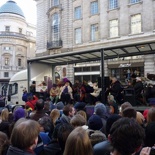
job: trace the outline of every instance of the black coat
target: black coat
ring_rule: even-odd
[[[8,150],[6,155],[35,155],[35,153],[33,152],[25,151],[15,147],[11,146],[10,146]]]
[[[48,144],[48,145],[44,147],[43,151],[40,153],[38,154],[41,155],[63,155],[63,153],[58,142],[56,141],[52,141],[52,142]]]

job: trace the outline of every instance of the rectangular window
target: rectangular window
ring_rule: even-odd
[[[21,66],[21,59],[19,57],[18,62],[18,66]]]
[[[117,37],[118,37],[118,20],[116,19],[114,20],[109,21],[110,31],[110,38]]]
[[[19,28],[19,33],[22,33],[22,28]]]
[[[111,9],[115,9],[118,8],[118,0],[109,0],[109,7],[110,11]]]
[[[77,19],[81,19],[81,6],[77,7],[76,7],[74,11],[74,18]]]
[[[59,5],[59,0],[53,0],[53,6],[55,6]]]
[[[75,28],[75,44],[79,44],[82,43],[82,37],[81,32],[81,28],[77,28],[76,30]]]
[[[99,14],[98,13],[98,2],[96,1],[92,2],[91,3],[91,15]]]
[[[11,50],[11,47],[4,47],[4,50],[9,51],[7,50]]]
[[[4,72],[4,77],[9,77],[9,72]]]
[[[91,25],[91,41],[96,41],[100,38],[98,37],[99,35],[98,24],[93,24],[95,25]]]
[[[5,65],[9,65],[9,58],[5,58]]]
[[[130,0],[131,5],[132,4],[140,2],[140,0]]]
[[[5,30],[6,32],[10,32],[10,26],[5,26]]]
[[[141,23],[141,14],[138,14],[131,16],[131,34],[137,34],[142,32],[142,30],[141,26],[142,28]]]

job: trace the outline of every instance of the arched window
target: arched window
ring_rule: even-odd
[[[60,14],[56,13],[54,15],[53,13],[52,20],[52,27],[51,25],[52,39],[50,40],[54,41],[58,41],[60,38],[60,22],[59,15]]]

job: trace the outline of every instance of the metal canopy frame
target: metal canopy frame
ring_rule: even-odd
[[[103,91],[104,89],[104,60],[112,59],[117,58],[132,56],[142,55],[155,54],[155,42],[150,42],[146,43],[132,44],[129,45],[119,46],[104,48],[93,49],[84,51],[75,51],[58,54],[51,55],[33,58],[27,60],[28,72],[28,79],[30,82],[30,64],[34,62],[45,63],[51,64],[53,66],[57,66],[62,65],[79,63],[97,61],[101,60],[101,76],[102,82],[101,80],[102,89]],[[105,97],[104,93],[102,90],[102,101],[104,101],[104,97]],[[29,87],[29,81],[28,83],[28,89]]]

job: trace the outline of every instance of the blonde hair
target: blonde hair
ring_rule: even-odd
[[[57,120],[60,116],[60,111],[57,109],[53,109],[50,114],[50,117],[54,126],[55,126],[56,119]]]
[[[86,131],[81,127],[78,127],[74,129],[70,134],[67,139],[65,147],[64,154],[62,155],[70,155],[68,154],[73,155],[93,155],[93,152],[91,143],[88,135]]]
[[[6,108],[4,109],[3,109],[1,113],[1,117],[2,121],[8,121],[9,113],[8,109]]]
[[[76,113],[79,114],[83,116],[86,120],[87,122],[87,115],[85,111],[81,110]]]

